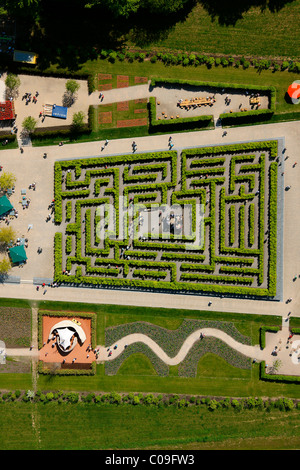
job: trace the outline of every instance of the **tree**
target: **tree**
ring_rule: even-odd
[[[80,86],[80,84],[75,80],[71,79],[66,82],[66,88],[67,92],[68,92],[72,95],[73,95],[79,90]]]
[[[73,114],[72,127],[75,132],[78,131],[79,131],[83,128],[84,124],[85,114],[81,111],[78,112]]]
[[[13,173],[5,172],[1,174],[0,179],[0,186],[1,190],[5,191],[14,187],[16,180],[16,178],[14,174]]]
[[[0,243],[3,244],[7,245],[12,241],[13,243],[16,238],[16,233],[14,229],[12,227],[8,226],[0,229]]]
[[[28,116],[23,120],[22,125],[23,129],[29,134],[31,134],[35,129],[37,125],[37,120],[32,117],[33,116]]]
[[[2,258],[4,259],[0,260],[0,276],[2,276],[8,273],[11,268],[11,263],[9,259],[7,258]]]
[[[68,107],[72,105],[74,102],[76,97],[76,93],[79,89],[80,88],[80,84],[75,80],[71,79],[66,82],[66,91],[63,97],[63,105]]]
[[[10,96],[12,96],[16,94],[21,82],[20,78],[16,75],[9,73],[6,78],[5,83],[6,86],[8,90],[7,94]]]
[[[175,13],[183,8],[187,4],[189,0],[83,0],[85,7],[92,8],[93,6],[101,4],[108,8],[114,15],[127,18],[142,9],[151,13],[168,14]]]

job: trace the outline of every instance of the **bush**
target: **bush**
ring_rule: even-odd
[[[135,405],[139,405],[140,403],[140,399],[139,397],[135,395],[133,398],[132,404]]]
[[[225,58],[222,58],[221,61],[222,66],[225,67],[229,65],[229,61]]]
[[[208,409],[211,411],[213,411],[217,409],[218,407],[218,402],[214,399],[210,400],[210,401],[208,405]]]
[[[211,68],[214,64],[215,62],[215,61],[214,57],[209,57],[206,62],[207,67]]]
[[[116,60],[118,56],[116,52],[115,51],[111,51],[113,52],[110,52],[108,58],[110,62],[114,63]]]
[[[133,62],[134,58],[134,54],[131,52],[127,52],[125,56],[129,62]]]

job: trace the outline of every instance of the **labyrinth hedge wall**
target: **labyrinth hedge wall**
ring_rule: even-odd
[[[54,240],[55,262],[55,282],[77,285],[132,288],[169,291],[256,296],[273,298],[276,294],[277,222],[277,140],[220,146],[187,149],[178,154],[172,151],[61,161],[55,162],[55,222],[59,227]]]

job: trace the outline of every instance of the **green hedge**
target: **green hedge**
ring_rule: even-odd
[[[71,269],[73,262],[79,265],[75,274],[66,276],[62,274],[62,261],[66,246],[62,247],[63,236],[60,232],[55,235],[55,281],[77,285],[81,284],[124,287],[166,290],[214,293],[218,294],[227,293],[237,295],[264,296],[268,297],[276,295],[276,246],[277,224],[276,220],[277,204],[277,140],[191,149],[182,151],[182,165],[180,197],[185,198],[184,203],[189,202],[190,197],[197,195],[204,199],[203,189],[197,188],[191,192],[186,186],[187,175],[201,173],[202,167],[195,158],[192,170],[186,171],[185,158],[193,156],[203,156],[204,171],[210,173],[210,177],[212,195],[210,205],[211,216],[205,220],[205,224],[211,226],[210,241],[210,249],[214,251],[216,237],[213,220],[217,219],[215,198],[216,184],[224,180],[223,174],[217,167],[207,168],[206,155],[210,157],[215,155],[218,163],[222,163],[226,154],[233,154],[232,158],[243,159],[241,153],[245,151],[268,151],[271,160],[269,173],[270,181],[269,228],[270,230],[268,288],[249,288],[254,274],[258,276],[258,286],[265,277],[259,260],[259,269],[249,267],[253,250],[241,246],[238,259],[231,257],[234,248],[226,246],[220,236],[220,246],[226,256],[215,258],[219,262],[227,265],[220,268],[220,272],[225,274],[218,279],[219,284],[210,285],[202,281],[212,280],[213,265],[200,268],[203,257],[203,251],[195,253],[186,253],[186,238],[177,239],[171,237],[170,243],[161,238],[153,242],[138,240],[134,241],[136,248],[146,250],[147,256],[140,255],[137,259],[107,258],[109,251],[118,244],[106,237],[104,248],[91,247],[90,211],[86,212],[86,226],[85,247],[82,246],[80,211],[81,204],[86,204],[87,200],[83,198],[89,194],[89,189],[81,189],[90,183],[91,176],[100,175],[105,177],[101,181],[107,181],[108,173],[114,173],[115,188],[106,188],[114,194],[119,195],[119,172],[105,167],[108,163],[123,164],[125,158],[127,166],[131,163],[137,164],[137,173],[141,173],[142,182],[147,184],[130,184],[130,190],[135,191],[134,203],[139,201],[140,194],[146,187],[149,204],[161,189],[162,202],[166,204],[166,190],[174,188],[177,180],[177,173],[176,169],[177,153],[171,151],[55,162],[54,184],[55,188],[55,223],[62,223],[62,198],[66,199],[68,204],[72,197],[75,201],[74,221],[66,226],[66,236],[67,249],[70,253],[70,236],[76,236],[76,252],[67,258],[67,270]],[[256,255],[263,259],[264,218],[264,166],[265,154],[262,153],[259,163],[254,166],[260,171],[261,203],[260,211],[261,217],[258,229],[261,250],[254,250]],[[166,160],[171,164],[170,182],[157,184],[152,183],[152,170],[159,171],[165,176]],[[175,260],[180,258],[187,261],[195,261],[196,265],[182,265],[181,280],[177,281]],[[61,185],[62,170],[72,169],[75,173],[75,180],[71,181],[71,174],[66,174],[67,191],[62,192]],[[224,232],[225,215],[222,204],[223,198],[220,203],[219,221],[221,233]],[[138,183],[137,174],[130,175],[124,171],[125,182]],[[105,198],[92,198],[87,201],[90,206],[106,202]],[[158,251],[163,251],[162,255],[165,262],[152,262],[146,259],[157,257]],[[253,190],[253,180],[247,176],[241,175],[235,178],[249,183]],[[91,267],[90,254],[100,255],[93,268]],[[137,269],[134,279],[127,279],[130,267]],[[145,163],[150,175],[144,175],[138,163]],[[235,196],[236,200],[244,200],[243,184],[240,193]],[[84,180],[75,181],[82,171],[87,169]],[[171,203],[182,203],[175,193]],[[243,238],[244,223],[241,223],[239,236]],[[117,278],[119,268],[123,268],[123,277]],[[239,215],[242,222],[245,216],[242,210]],[[162,280],[168,272],[169,278],[166,282]],[[229,281],[230,285],[226,286],[220,282]],[[194,273],[195,269],[202,269],[201,273]],[[126,198],[129,189],[125,188],[124,194]],[[233,265],[240,262],[244,268]],[[85,256],[80,255],[83,247],[85,251]],[[169,256],[167,251],[171,248],[173,253]],[[67,213],[70,213],[70,203],[67,207]],[[95,193],[99,193],[99,188],[94,188]],[[251,161],[252,154],[245,159]],[[108,264],[113,264],[108,272]],[[84,266],[87,274],[82,274]],[[159,159],[165,161],[157,163]],[[104,266],[95,266],[100,263]],[[152,277],[147,280],[142,278]]]
[[[213,124],[213,116],[211,115],[198,116],[194,117],[170,119],[164,120],[158,120],[156,117],[156,97],[150,97],[148,105],[149,107],[149,130],[155,132],[163,132],[179,130],[203,129]]]
[[[244,85],[219,82],[208,82],[174,79],[170,79],[152,78],[151,83],[151,87],[169,85],[171,84],[176,85],[185,85],[201,87],[207,87],[214,89],[226,90],[226,92],[230,94],[230,90],[239,90],[242,92],[246,91],[251,92],[256,92],[263,91],[268,93],[269,99],[269,109],[264,109],[252,110],[244,112],[228,113],[223,113],[219,116],[224,126],[248,122],[254,122],[262,120],[271,119],[275,111],[276,95],[276,90],[273,86],[249,85]],[[154,116],[156,116],[155,102],[150,104],[150,123]],[[210,122],[213,118],[213,116],[206,116],[206,118],[210,118]]]

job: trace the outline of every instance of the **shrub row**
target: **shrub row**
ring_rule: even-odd
[[[138,51],[134,52],[124,50],[116,51],[104,49],[100,51],[100,59],[106,59],[113,63],[118,60],[121,61],[127,60],[129,62],[137,61],[142,62],[146,59],[149,59],[152,64],[160,61],[166,65],[172,65],[195,66],[206,65],[208,69],[214,66],[231,67],[247,69],[251,66],[260,70],[272,69],[274,71],[283,71],[288,70],[291,72],[300,72],[300,63],[296,61],[280,61],[264,59],[246,58],[242,56],[235,58],[231,56],[218,56],[201,54],[193,52],[192,53],[184,52],[185,53],[177,52],[170,53],[156,52],[150,52],[152,53]]]
[[[272,410],[277,410],[283,412],[288,412],[294,410],[300,410],[300,401],[288,398],[266,399],[259,397],[233,398],[222,398],[187,395],[146,393],[137,393],[129,392],[128,394],[115,392],[105,393],[85,393],[54,391],[43,392],[39,390],[35,392],[32,390],[21,391],[17,390],[14,392],[5,392],[0,395],[0,404],[10,403],[16,401],[20,401],[28,403],[48,403],[55,402],[59,404],[67,404],[74,405],[79,404],[94,405],[139,406],[148,406],[161,408],[171,406],[176,408],[197,407],[201,406],[207,408],[212,412],[216,410],[224,410],[233,409],[236,411],[249,410],[255,410],[268,412]]]

